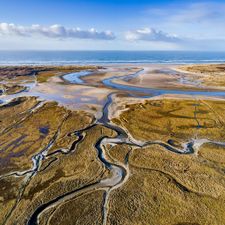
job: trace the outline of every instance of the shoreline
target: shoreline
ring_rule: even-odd
[[[211,61],[203,62],[181,62],[179,63],[175,61],[173,62],[132,62],[134,61],[128,62],[106,62],[106,63],[99,61],[101,62],[90,62],[84,63],[80,62],[64,63],[53,63],[39,62],[41,63],[35,62],[37,63],[33,62],[18,63],[14,62],[10,63],[1,63],[0,61],[0,67],[18,67],[22,66],[29,67],[40,67],[44,66],[53,67],[79,66],[83,67],[88,66],[94,67],[92,66],[129,66],[136,65],[134,66],[142,65],[140,66],[153,65],[199,65],[207,65],[224,64],[225,62],[225,60],[220,60],[222,61],[217,61],[209,62]]]

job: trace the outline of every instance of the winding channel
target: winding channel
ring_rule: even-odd
[[[121,80],[128,81],[133,78],[138,76],[144,72],[144,69],[142,69],[136,72],[136,73],[118,77],[116,76],[111,77],[103,80],[102,82],[105,86],[113,88],[117,90],[142,93],[143,94],[148,95],[145,97],[150,97],[159,95],[168,94],[182,94],[195,95],[214,96],[221,96],[225,97],[225,91],[219,91],[207,90],[209,91],[203,90],[196,91],[190,90],[185,90],[167,89],[163,89],[140,87],[134,86],[132,85],[120,84],[113,81],[117,80]],[[172,74],[176,72],[171,69],[167,71],[170,72]],[[196,83],[196,87],[200,86],[198,85],[200,84]]]
[[[107,136],[103,136],[95,143],[95,147],[99,159],[105,168],[111,171],[111,177],[100,180],[100,181],[89,184],[57,197],[39,206],[33,213],[27,221],[27,225],[37,225],[42,214],[49,209],[58,206],[63,203],[72,199],[79,195],[85,194],[95,190],[104,190],[104,200],[102,210],[103,225],[107,224],[108,205],[110,194],[112,191],[118,188],[126,182],[130,175],[128,163],[128,160],[124,163],[110,161],[107,156],[104,146],[108,144],[116,144],[125,143],[138,148],[156,144],[161,146],[168,150],[178,154],[194,154],[203,143],[213,143],[225,146],[225,143],[215,142],[205,139],[194,139],[182,145],[183,149],[175,148],[170,142],[166,143],[159,141],[151,141],[141,142],[133,138],[125,129],[114,124],[109,119],[109,107],[113,100],[113,95],[117,95],[118,91],[115,91],[107,96],[107,100],[104,106],[101,118],[95,121],[88,127],[74,132],[73,134],[79,138],[67,149],[59,149],[48,155],[48,151],[54,143],[60,131],[60,127],[59,129],[47,147],[42,150],[39,154],[33,156],[33,169],[17,175],[27,175],[30,180],[38,171],[42,162],[45,158],[59,153],[68,154],[76,150],[77,145],[82,142],[85,136],[85,133],[95,126],[99,124],[116,132],[116,137],[111,138]],[[122,76],[114,76],[103,80],[102,83],[107,87],[122,91],[128,92],[128,95],[133,96],[133,92],[136,92],[144,94],[150,97],[163,94],[184,94],[195,95],[218,96],[225,96],[225,92],[219,91],[199,91],[165,90],[149,88],[144,88],[121,84],[115,83],[114,80],[121,79],[127,81],[139,75],[145,71],[142,69],[135,73]],[[74,84],[85,85],[90,85],[82,80],[82,76],[87,76],[92,74],[88,71],[81,73],[72,73],[66,75],[62,78]]]

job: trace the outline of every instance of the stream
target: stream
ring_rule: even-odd
[[[113,88],[117,90],[141,93],[141,94],[148,95],[145,97],[150,97],[159,95],[168,94],[175,94],[194,95],[214,96],[216,96],[225,97],[225,91],[218,91],[208,90],[210,91],[202,90],[197,91],[191,90],[186,90],[166,89],[160,89],[154,88],[148,87],[150,88],[133,86],[132,85],[120,84],[113,81],[117,80],[121,80],[128,81],[133,78],[138,76],[144,72],[144,69],[141,69],[141,70],[133,74],[123,76],[119,77],[111,77],[103,80],[102,82],[105,86]],[[199,87],[199,83],[191,83],[197,85],[194,87]],[[171,73],[173,73],[173,70],[171,70]]]

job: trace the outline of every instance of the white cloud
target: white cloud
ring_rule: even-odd
[[[115,39],[115,35],[110,31],[104,31],[100,32],[96,30],[93,28],[89,30],[82,30],[79,28],[67,28],[61,25],[56,24],[48,27],[43,26],[36,24],[38,25],[24,26],[16,25],[12,23],[0,23],[0,35],[3,36],[7,35],[8,36],[22,36],[27,37],[38,36],[42,36],[50,38],[59,38],[63,39],[68,38],[89,39],[102,40],[111,40]]]
[[[172,35],[164,32],[162,31],[156,30],[153,28],[141,28],[143,29],[139,29],[126,32],[125,37],[126,40],[131,41],[137,41],[141,40],[143,41],[160,42],[179,42],[180,40],[176,35]]]

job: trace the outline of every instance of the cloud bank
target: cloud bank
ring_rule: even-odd
[[[41,36],[51,38],[67,39],[70,38],[86,39],[101,40],[111,40],[115,39],[115,35],[110,31],[104,31],[100,32],[96,30],[93,28],[89,30],[82,30],[79,28],[67,28],[61,25],[56,24],[48,27],[43,26],[36,24],[38,25],[24,26],[16,25],[12,23],[0,23],[0,35],[3,36],[20,36],[24,37]]]
[[[22,26],[11,23],[0,23],[0,48],[18,48],[18,46],[22,46],[26,48],[33,48],[33,44],[35,41],[35,48],[51,48],[48,46],[53,46],[64,49],[65,47],[64,43],[71,48],[82,49],[113,49],[117,48],[126,49],[157,49],[194,50],[206,50],[204,49],[215,50],[217,49],[221,50],[220,46],[224,46],[225,41],[223,36],[218,35],[217,38],[211,37],[205,37],[200,35],[196,37],[191,37],[184,34],[179,36],[152,28],[143,28],[125,31],[118,34],[118,38],[110,31],[102,31],[100,32],[94,29],[86,30],[82,30],[79,28],[68,28],[58,24],[50,26],[33,25],[29,26]],[[114,40],[109,42],[105,41],[98,42],[98,40]],[[167,31],[170,27],[169,26],[161,26],[166,28]],[[176,20],[186,20],[184,18]],[[17,38],[19,37],[26,37],[24,38]],[[88,39],[92,41],[85,41]],[[96,44],[100,42],[100,45]]]
[[[143,41],[160,42],[178,42],[181,40],[175,35],[168,34],[162,31],[157,30],[153,28],[142,28],[144,29],[139,29],[126,32],[125,37],[126,40],[131,41]]]

